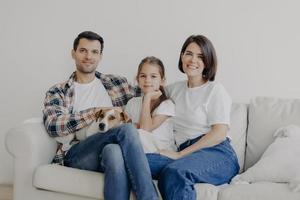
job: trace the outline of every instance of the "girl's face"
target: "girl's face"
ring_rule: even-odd
[[[138,75],[137,80],[138,84],[142,91],[145,94],[149,92],[158,91],[160,86],[162,86],[164,82],[164,80],[161,76],[159,70],[159,66],[147,63],[144,63],[140,72]]]
[[[201,48],[194,42],[193,42],[189,44],[184,52],[181,56],[182,66],[183,70],[188,77],[197,76],[202,76],[203,69],[205,68],[203,60],[203,56]]]

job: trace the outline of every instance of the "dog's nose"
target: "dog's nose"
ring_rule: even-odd
[[[99,126],[99,130],[104,130],[105,126],[105,124],[104,123],[100,123]]]

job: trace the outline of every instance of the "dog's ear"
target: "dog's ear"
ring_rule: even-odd
[[[103,110],[102,109],[100,110],[95,113],[96,120],[100,118],[103,114]]]
[[[128,113],[125,113],[124,111],[120,113],[121,118],[124,122],[128,123],[132,123],[132,122],[131,118],[126,114]]]

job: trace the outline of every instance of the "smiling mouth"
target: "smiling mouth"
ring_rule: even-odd
[[[193,69],[194,70],[200,68],[197,66],[191,65],[187,65],[188,70],[189,69]]]

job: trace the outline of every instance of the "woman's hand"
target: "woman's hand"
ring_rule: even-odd
[[[182,157],[183,157],[180,152],[170,151],[171,150],[161,149],[163,150],[159,150],[158,153],[161,155],[163,155],[170,158],[176,160],[174,159],[178,159]]]

